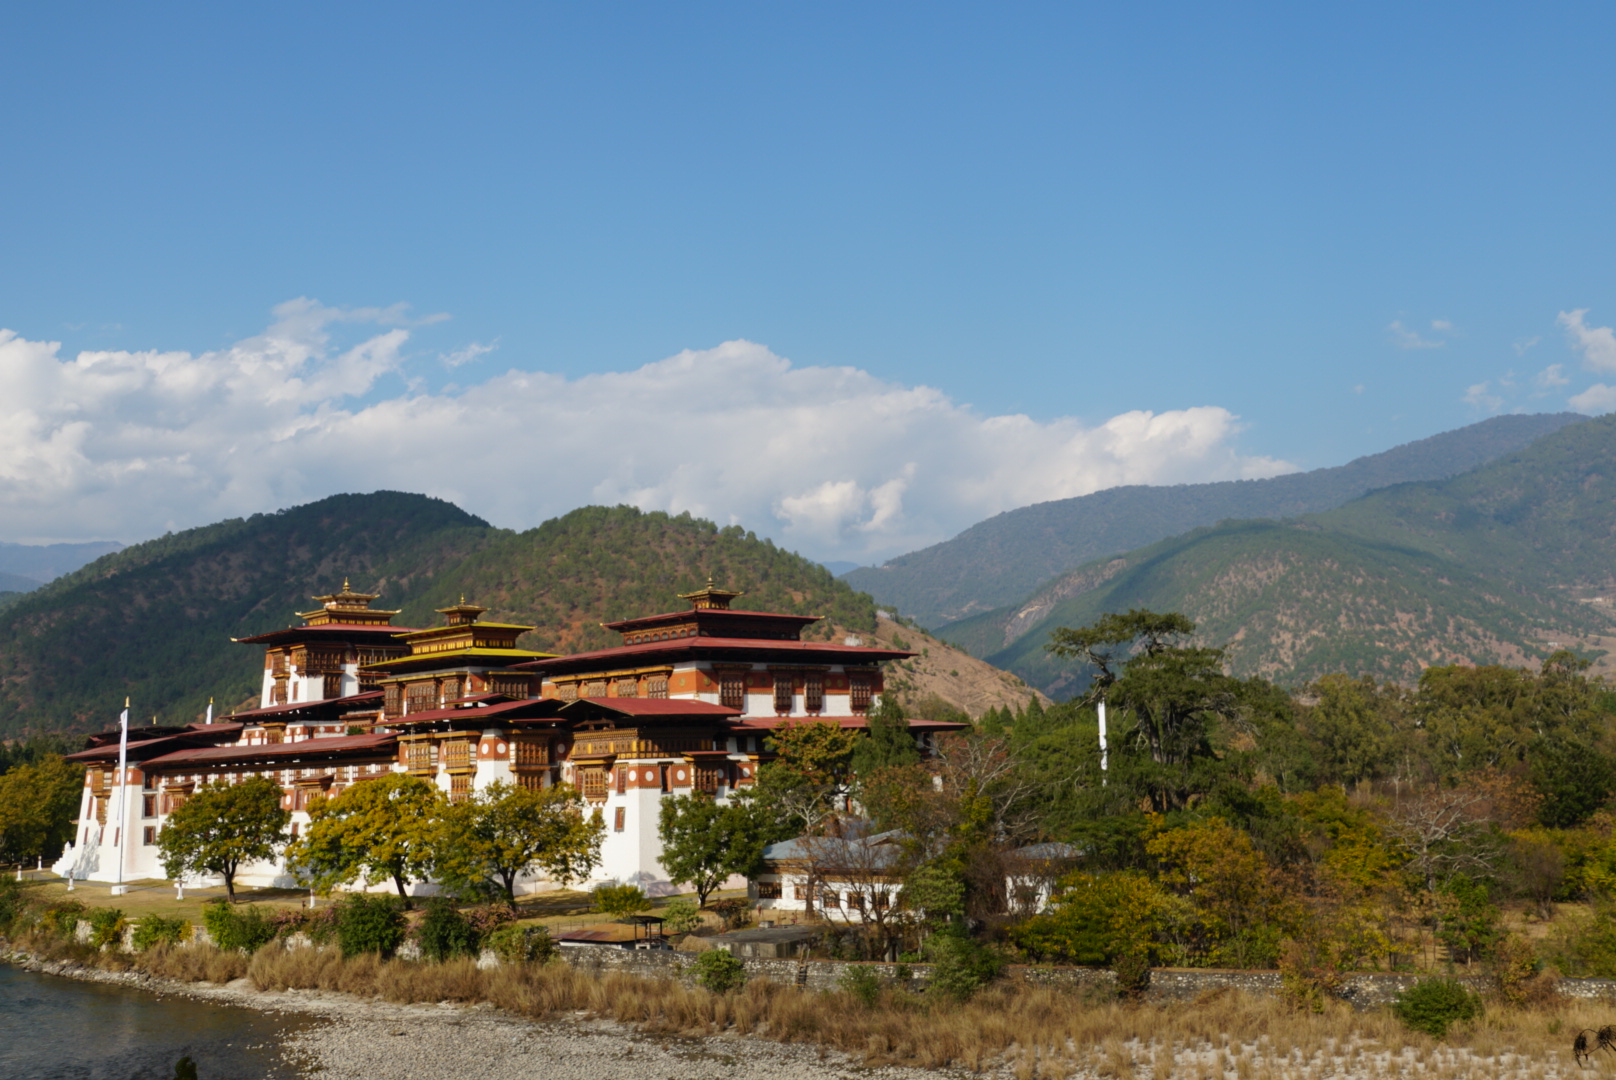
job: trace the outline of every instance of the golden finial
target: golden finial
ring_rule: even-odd
[[[345,575],[343,587],[343,591],[346,592],[350,591],[349,578]]]

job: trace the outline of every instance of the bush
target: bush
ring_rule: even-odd
[[[480,939],[484,939],[497,928],[519,918],[519,911],[511,903],[501,902],[478,906],[465,913],[467,919],[478,934]]]
[[[541,925],[526,926],[504,925],[489,934],[486,944],[503,963],[544,963],[554,958],[557,948],[547,928]]]
[[[9,877],[0,878],[0,934],[8,933],[24,914],[32,906],[21,882]]]
[[[275,910],[269,916],[268,920],[277,938],[284,938],[305,930],[309,917],[309,912],[301,908]]]
[[[435,962],[441,962],[456,956],[478,956],[482,936],[467,917],[445,898],[436,897],[428,902],[424,916],[414,932],[423,958]]]
[[[1128,1000],[1137,1000],[1143,997],[1150,985],[1150,964],[1148,954],[1141,951],[1121,954],[1115,957],[1111,966],[1118,996]]]
[[[90,944],[95,948],[99,949],[118,944],[128,924],[121,909],[111,908],[97,908],[90,913],[89,920],[91,927]]]
[[[132,948],[139,954],[159,944],[180,945],[187,941],[191,934],[191,923],[183,918],[168,919],[150,914],[138,921],[131,939]]]
[[[275,937],[275,928],[262,910],[254,906],[236,907],[223,898],[208,901],[203,910],[203,923],[217,948],[228,951],[254,952]]]
[[[923,952],[933,964],[930,988],[961,1001],[968,999],[980,988],[999,976],[1004,967],[1004,960],[995,952],[956,929],[936,934],[926,940]]]
[[[744,922],[748,906],[747,901],[737,898],[729,898],[714,902],[710,907],[723,921],[724,925],[727,929],[736,929]]]
[[[340,950],[345,958],[374,952],[385,958],[390,957],[404,940],[406,929],[402,901],[395,896],[383,895],[372,896],[360,893],[347,896],[335,906],[335,933]]]
[[[644,909],[649,903],[647,896],[640,888],[632,885],[602,885],[594,889],[592,893],[595,910],[605,914],[626,917]]]
[[[65,900],[55,903],[46,909],[43,919],[46,928],[64,939],[71,940],[75,937],[78,922],[86,910],[85,904],[76,900]]]
[[[663,912],[664,926],[667,932],[677,934],[691,932],[703,924],[700,909],[695,900],[687,897],[678,897],[668,903]]]
[[[1452,978],[1425,978],[1398,995],[1392,1006],[1394,1014],[1411,1029],[1424,1032],[1436,1038],[1444,1038],[1452,1024],[1470,1020],[1481,1014],[1482,1008],[1480,999]]]
[[[873,1007],[879,998],[881,987],[880,979],[872,969],[860,966],[850,968],[844,972],[839,981],[841,988],[851,997],[866,1007]]]
[[[714,948],[700,954],[692,966],[698,983],[713,993],[726,993],[738,989],[746,980],[744,964],[727,950]]]

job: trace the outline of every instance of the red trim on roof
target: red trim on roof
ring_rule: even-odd
[[[257,718],[272,715],[310,709],[357,705],[363,703],[380,701],[384,695],[382,691],[370,691],[357,695],[334,699],[324,699],[273,706],[229,714],[223,719]]]
[[[864,729],[868,727],[868,718],[856,716],[834,716],[820,717],[787,716],[768,718],[750,718],[738,721],[732,729],[743,732],[748,730],[771,731],[784,727],[816,723],[832,723],[843,729]],[[949,722],[908,719],[906,722],[910,731],[953,731],[969,729],[972,725],[961,722]]]
[[[512,666],[517,669],[543,671],[581,663],[627,656],[642,656],[661,652],[687,654],[700,650],[722,650],[760,652],[815,653],[836,657],[838,663],[855,658],[873,663],[912,657],[919,654],[910,651],[839,645],[828,643],[746,638],[686,637],[619,647],[520,663]]]
[[[446,708],[410,713],[383,721],[390,726],[405,726],[415,723],[426,723],[444,720],[477,720],[497,716],[504,717],[507,713],[528,708],[543,708],[548,715],[541,717],[531,717],[541,719],[553,717],[560,711],[559,699],[547,698],[515,699],[504,703],[478,707]],[[506,717],[508,719],[522,719],[522,717]]]
[[[639,698],[581,698],[564,706],[560,711],[563,715],[582,710],[587,706],[594,706],[629,716],[695,716],[719,718],[739,717],[741,713],[737,709],[695,699],[683,698],[651,699]]]
[[[395,743],[397,736],[391,733],[373,733],[367,735],[306,739],[297,741],[247,746],[238,745],[181,750],[146,761],[146,767],[170,767],[186,764],[218,764],[231,761],[249,761],[255,759],[292,757],[381,749]]]
[[[243,724],[216,723],[212,725],[193,725],[198,731],[183,730],[154,738],[138,740],[127,744],[127,751],[132,754],[170,743],[184,744],[205,735],[215,735],[219,737],[231,736],[242,730]],[[64,760],[88,762],[103,759],[116,760],[119,750],[118,733],[112,732],[112,741],[69,755],[64,755]]]
[[[238,643],[265,643],[290,635],[305,635],[369,633],[389,636],[417,632],[415,628],[388,625],[366,624],[329,623],[317,626],[288,627],[248,637],[233,639]]]
[[[732,618],[744,618],[748,620],[765,619],[794,622],[804,625],[823,620],[824,616],[807,616],[784,613],[753,611],[738,609],[693,609],[643,616],[601,624],[606,628],[614,630],[625,627],[694,618],[699,620]]]

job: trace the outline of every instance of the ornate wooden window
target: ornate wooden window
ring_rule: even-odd
[[[486,677],[489,691],[514,698],[527,698],[531,691],[531,682],[528,676],[512,675],[491,675]]]
[[[515,778],[517,787],[526,790],[541,790],[545,785],[545,774],[540,772],[526,772],[517,774]]]
[[[270,653],[271,674],[277,678],[283,678],[288,674],[286,653],[282,651],[275,651]]]
[[[756,891],[758,899],[782,899],[782,887],[779,881],[756,881]]]
[[[639,698],[639,679],[631,676],[617,679],[614,686],[615,694],[618,698]]]
[[[406,688],[406,713],[417,713],[431,710],[437,708],[437,688],[435,683],[429,681],[409,684]]]
[[[549,748],[546,743],[524,739],[513,741],[513,764],[517,769],[547,766],[550,762]]]
[[[793,699],[793,678],[790,672],[776,672],[773,676],[773,689],[774,711],[778,714],[788,714],[792,711]]]
[[[331,672],[322,676],[322,697],[327,700],[341,697],[342,676],[340,672]]]
[[[445,703],[464,697],[462,690],[462,680],[457,677],[444,679],[442,694]]]
[[[463,774],[450,777],[450,803],[463,803],[469,800],[471,793],[472,776]]]
[[[606,698],[606,680],[591,680],[582,685],[582,697],[587,698]]]
[[[589,799],[604,799],[608,792],[608,778],[604,768],[596,768],[578,769],[579,788],[584,798]]]
[[[626,808],[622,807],[618,807],[615,811],[614,820],[614,832],[621,832],[625,831]]]
[[[463,738],[444,742],[442,746],[442,761],[445,768],[452,770],[461,770],[473,768],[475,760],[471,751],[471,743]]]
[[[434,745],[430,740],[420,739],[403,743],[405,766],[410,773],[431,773],[434,769]]]
[[[804,710],[811,714],[817,714],[822,712],[824,707],[824,673],[819,671],[811,671],[806,674],[804,684]]]
[[[627,770],[622,768],[615,769],[615,780],[616,792],[620,795],[626,793],[627,775]]]
[[[157,796],[153,794],[142,795],[142,817],[157,817]]]
[[[578,700],[579,694],[579,685],[575,682],[565,682],[558,685],[557,690],[558,695],[561,700],[569,702]]]
[[[746,703],[745,673],[725,671],[720,674],[720,705],[745,711]]]
[[[149,846],[155,845],[157,841],[157,829],[151,826],[143,827],[142,840],[144,845]]]
[[[384,690],[384,715],[389,718],[396,718],[402,714],[403,706],[402,687],[396,683],[389,683]]]
[[[870,672],[853,672],[849,674],[850,684],[850,708],[854,713],[868,711],[873,697],[873,678]]]
[[[276,678],[271,690],[270,700],[272,705],[288,704],[287,693],[287,678],[283,675]]]
[[[648,678],[646,686],[646,697],[656,699],[666,699],[669,695],[669,678],[665,675],[658,675]]]
[[[800,901],[805,901],[809,899],[809,891],[807,885],[798,883],[794,885],[793,890],[794,899]]]
[[[710,794],[717,794],[725,769],[721,766],[695,765],[694,770],[694,784],[695,790]]]

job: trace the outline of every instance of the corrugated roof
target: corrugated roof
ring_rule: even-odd
[[[212,765],[235,761],[249,761],[269,759],[306,757],[389,748],[396,742],[397,736],[391,733],[373,733],[364,735],[306,739],[298,741],[245,746],[237,745],[179,750],[147,761],[147,767],[171,767],[179,765],[205,764]]]
[[[697,637],[676,638],[555,657],[514,665],[523,669],[543,671],[632,656],[637,657],[655,654],[689,654],[702,651],[718,651],[820,655],[840,664],[855,659],[873,663],[916,656],[912,651],[840,645],[831,643],[749,638]],[[793,657],[801,663],[802,655]]]

